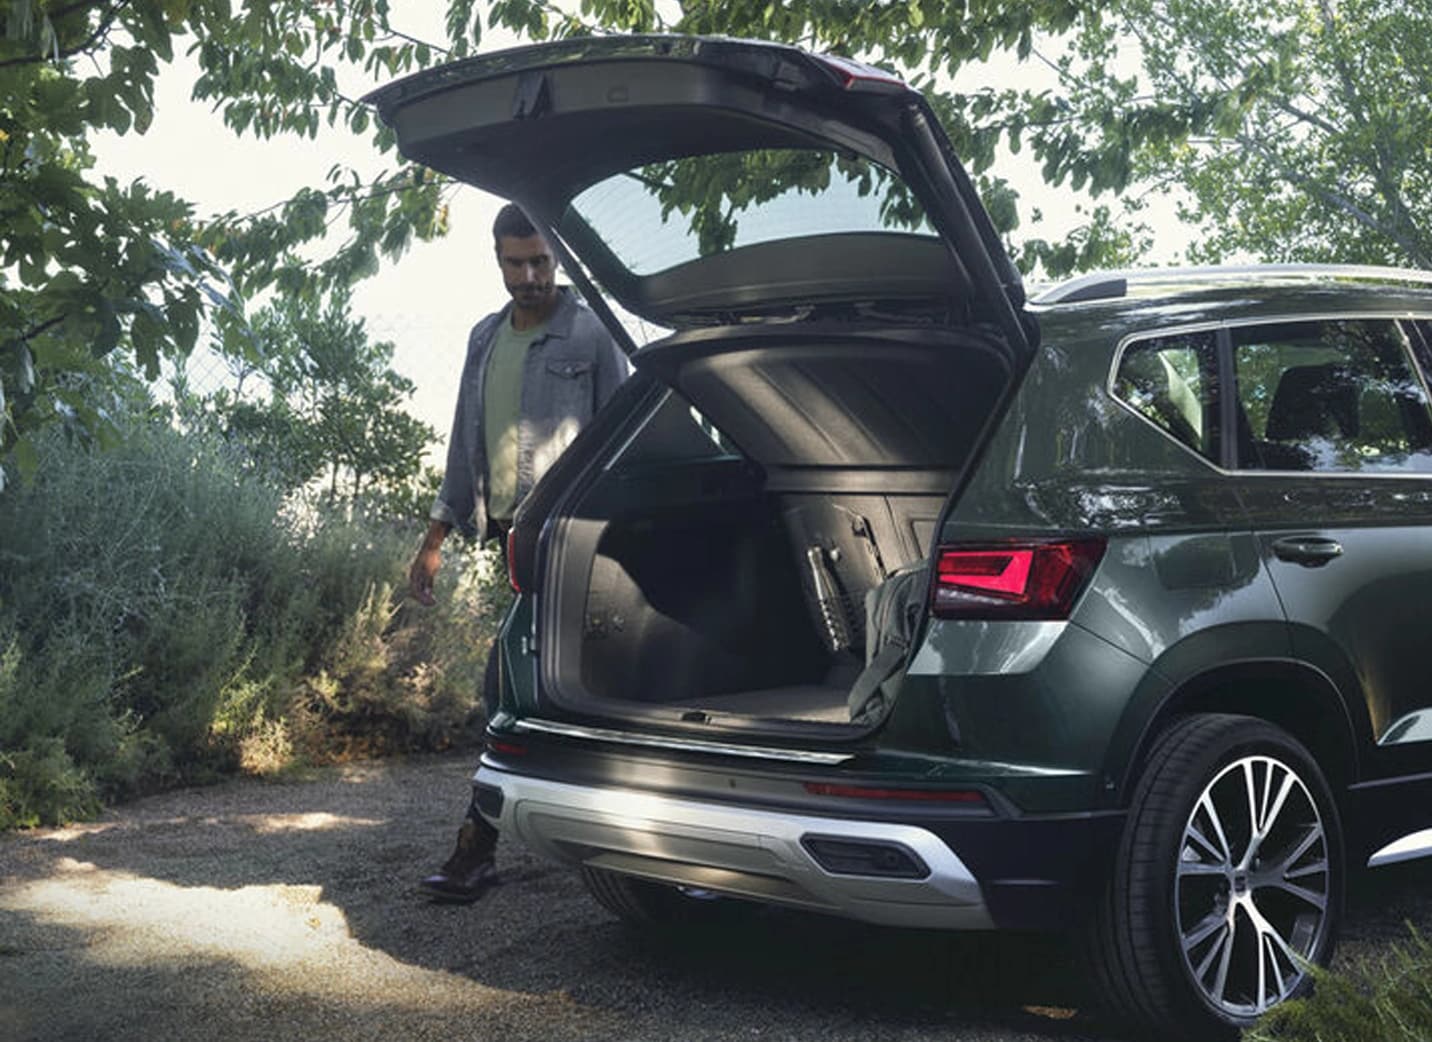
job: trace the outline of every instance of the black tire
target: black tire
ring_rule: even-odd
[[[702,891],[690,890],[673,885],[644,880],[589,866],[582,866],[580,870],[583,881],[592,897],[607,910],[630,925],[645,929],[681,926],[717,925],[736,921],[753,907],[747,902]]]
[[[1208,713],[1175,721],[1157,740],[1135,789],[1115,865],[1090,923],[1091,970],[1111,1014],[1157,1037],[1203,1039],[1234,1036],[1270,1007],[1304,991],[1310,983],[1300,959],[1325,966],[1331,957],[1341,919],[1345,875],[1343,841],[1336,805],[1321,770],[1304,747],[1284,731],[1258,718]]]

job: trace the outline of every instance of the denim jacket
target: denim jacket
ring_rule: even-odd
[[[524,361],[518,432],[518,503],[627,376],[627,361],[600,321],[567,287],[560,287],[560,300],[544,331],[530,346]],[[486,540],[490,534],[486,497],[488,475],[482,411],[486,365],[500,323],[509,321],[510,305],[476,323],[470,334],[449,444],[444,479],[429,516]]]

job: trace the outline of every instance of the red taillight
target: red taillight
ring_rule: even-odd
[[[821,783],[809,782],[804,784],[806,791],[813,795],[864,799],[924,802],[975,803],[985,803],[984,794],[973,790],[945,790],[888,788],[832,783]]]
[[[1101,538],[1043,543],[941,547],[930,611],[939,618],[1021,619],[1038,620],[1065,619],[1103,555],[1106,543]]]
[[[509,582],[512,589],[519,593],[523,592],[522,588],[517,577],[517,572],[515,564],[517,547],[516,542],[517,530],[514,526],[507,531],[507,547],[506,558]]]

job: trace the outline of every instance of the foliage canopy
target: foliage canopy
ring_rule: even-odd
[[[1203,234],[1191,257],[1207,261],[1244,253],[1267,259],[1432,264],[1432,8],[1388,0],[1127,0],[1112,6],[1089,0],[636,0],[447,0],[444,43],[409,36],[386,0],[8,0],[0,8],[0,461],[24,473],[35,466],[32,432],[53,422],[88,440],[109,431],[104,390],[119,358],[152,378],[163,358],[187,355],[209,317],[229,352],[253,350],[242,302],[269,289],[310,301],[364,277],[413,241],[445,232],[448,183],[395,157],[391,136],[344,84],[379,81],[472,52],[494,26],[533,40],[595,32],[672,31],[774,39],[863,58],[898,70],[930,97],[1021,267],[1050,275],[1133,262],[1150,242],[1107,204],[1091,207],[1086,223],[1061,243],[1021,237],[1018,195],[992,168],[1000,149],[1032,152],[1048,181],[1095,195],[1123,193],[1134,207],[1150,192],[1178,191]],[[192,90],[238,134],[315,139],[325,126],[364,136],[393,162],[374,177],[335,165],[327,179],[262,212],[199,218],[189,203],[156,183],[119,184],[96,169],[89,139],[98,130],[143,134],[152,122],[155,76],[180,48],[192,51],[201,70]],[[1052,87],[1027,81],[959,93],[950,79],[998,51],[1053,73]]]

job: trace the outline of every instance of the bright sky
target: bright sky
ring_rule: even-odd
[[[96,140],[97,171],[125,182],[140,177],[192,201],[200,218],[227,211],[252,212],[286,200],[302,186],[324,186],[328,170],[338,162],[366,173],[393,168],[398,157],[379,155],[367,137],[325,128],[313,142],[288,136],[265,141],[235,135],[210,108],[189,98],[198,66],[183,57],[163,69],[157,83],[154,124],[144,136],[104,134]],[[370,338],[395,343],[394,367],[418,385],[410,409],[446,439],[470,326],[505,301],[501,280],[491,260],[490,227],[501,200],[471,188],[456,187],[450,202],[450,235],[431,243],[416,242],[398,263],[385,262],[379,273],[354,288],[354,311],[366,318]],[[441,4],[432,4],[431,26],[418,19],[409,31],[423,39],[442,42]],[[342,86],[349,96],[358,96],[381,84],[360,77]],[[483,49],[510,46],[516,41],[491,33]],[[334,224],[338,233],[345,231],[346,217]]]
[[[250,212],[284,201],[302,186],[322,184],[335,162],[373,173],[392,166],[395,158],[378,156],[368,139],[342,131],[324,131],[315,142],[288,137],[267,141],[236,137],[208,107],[189,98],[197,67],[183,58],[162,71],[157,85],[155,122],[145,136],[105,134],[94,142],[99,172],[125,182],[139,177],[194,202],[199,218],[231,210]],[[501,200],[462,186],[451,197],[450,234],[435,243],[416,243],[398,263],[385,262],[379,274],[359,284],[354,291],[355,311],[366,318],[370,336],[396,344],[394,367],[418,385],[410,409],[446,438],[469,326],[505,302],[501,281],[491,260],[490,225]],[[1075,193],[1047,188],[1028,155],[1006,158],[996,169],[1020,190],[1026,216],[1036,206],[1044,213],[1044,222],[1020,231],[1053,240],[1082,221],[1073,206],[1082,201]],[[397,27],[421,39],[443,41],[442,3],[403,4],[405,22]],[[1033,62],[1018,66],[1007,60],[971,74],[967,87],[1049,77],[1047,69]],[[342,85],[348,96],[359,96],[380,83],[356,76]],[[482,48],[484,52],[516,43],[512,37],[489,31]],[[1183,240],[1178,237],[1149,260],[1169,263]]]

